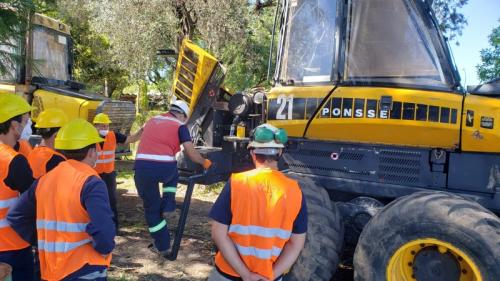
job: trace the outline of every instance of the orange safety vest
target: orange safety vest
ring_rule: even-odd
[[[79,198],[85,182],[90,176],[99,176],[94,169],[83,163],[73,160],[68,160],[59,164],[59,165],[40,179],[35,192],[36,198],[36,222],[41,272],[42,280],[60,280],[87,264],[109,266],[111,259],[111,254],[104,256],[97,252],[92,246],[92,237],[85,231],[87,225],[90,221],[89,215],[82,205]]]
[[[282,249],[291,236],[294,222],[301,208],[302,196],[298,183],[278,171],[269,169],[256,169],[231,175],[231,204],[232,220],[228,230],[228,234],[235,246],[242,260],[250,270],[263,276],[274,281],[273,270],[273,265],[281,253]],[[233,269],[219,251],[215,258],[215,263],[220,270],[229,275],[239,277],[238,273]]]
[[[27,140],[21,139],[17,142],[19,143],[19,148],[18,152],[27,158],[28,158],[30,153],[31,153],[32,149],[32,147],[30,143]]]
[[[49,160],[55,155],[61,156],[66,159],[62,154],[48,147],[44,146],[38,146],[33,149],[28,157],[28,161],[33,173],[33,178],[37,179],[46,174],[49,171],[46,171],[46,166]]]
[[[114,171],[115,165],[115,152],[117,144],[115,133],[113,131],[109,131],[105,138],[104,144],[101,148],[101,144],[97,143],[97,151],[98,159],[96,163],[95,169],[99,174],[104,173],[110,173]]]
[[[16,204],[19,199],[19,192],[11,189],[10,187],[6,185],[4,181],[7,177],[9,173],[9,166],[14,157],[20,154],[11,147],[5,144],[0,144],[0,252],[23,249],[30,245],[20,237],[9,225],[6,218],[9,210],[12,206]],[[24,176],[23,174],[18,176]]]
[[[176,162],[175,154],[180,151],[180,141],[178,135],[179,127],[184,124],[170,113],[154,116],[145,125],[137,151],[135,160],[145,160],[159,162]]]

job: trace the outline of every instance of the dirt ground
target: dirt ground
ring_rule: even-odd
[[[217,190],[209,190],[203,186],[196,185],[185,230],[178,257],[176,261],[168,261],[150,251],[147,247],[152,241],[149,235],[143,214],[142,201],[138,195],[134,185],[131,162],[120,161],[117,165],[118,174],[117,181],[118,203],[120,227],[119,235],[115,238],[116,244],[109,273],[109,280],[131,281],[140,280],[172,280],[187,281],[206,280],[212,268],[214,251],[213,244],[210,237],[210,225],[208,219],[208,213],[217,196]],[[177,192],[177,201],[181,203],[186,188],[181,186]],[[176,227],[177,219],[167,221],[171,231]]]
[[[206,280],[213,267],[214,246],[210,236],[210,226],[208,216],[211,207],[223,185],[209,187],[201,186],[195,187],[184,234],[177,260],[171,261],[162,258],[150,251],[147,247],[152,241],[149,235],[143,214],[142,201],[138,195],[133,180],[132,161],[117,161],[118,204],[120,227],[119,235],[115,239],[116,243],[108,279],[112,281],[133,281],[140,280],[157,281],[161,280],[194,281]],[[345,274],[338,275],[331,281],[352,281],[352,271]],[[182,202],[186,187],[180,186],[177,192],[177,201]],[[174,219],[167,219],[171,234],[177,223],[178,216]]]

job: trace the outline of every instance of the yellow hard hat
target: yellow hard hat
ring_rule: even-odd
[[[93,122],[95,124],[108,124],[112,123],[108,115],[104,113],[99,113],[94,117]]]
[[[83,148],[96,143],[105,141],[99,135],[97,130],[92,124],[85,120],[77,118],[72,120],[65,125],[59,130],[55,139],[55,148],[63,150],[75,150]]]
[[[37,118],[36,121],[35,127],[38,128],[58,128],[63,126],[68,122],[68,118],[66,114],[60,109],[56,108],[49,108],[40,113]]]
[[[21,97],[17,95],[8,93],[3,93],[5,94],[0,94],[0,123],[3,123],[10,119],[14,117],[31,111],[32,107],[28,104],[26,100]]]

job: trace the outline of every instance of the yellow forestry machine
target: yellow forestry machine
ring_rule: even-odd
[[[308,204],[309,226],[305,248],[285,279],[297,281],[330,281],[340,268],[351,267],[355,281],[500,281],[500,114],[500,80],[464,90],[446,42],[439,30],[428,0],[285,0],[279,13],[280,31],[273,88],[268,92],[252,91],[230,94],[223,90],[224,69],[218,60],[189,41],[184,42],[180,51],[173,89],[177,97],[189,103],[193,113],[188,122],[193,137],[201,152],[218,164],[202,176],[188,178],[200,183],[212,183],[226,180],[231,172],[249,169],[252,165],[246,150],[250,131],[264,121],[288,131],[290,138],[280,164],[282,169],[299,181]],[[182,156],[178,168],[196,175],[200,171]]]
[[[96,114],[103,112],[109,115],[112,121],[111,129],[125,134],[129,132],[135,117],[135,106],[130,102],[112,100],[104,96],[86,91],[83,84],[73,81],[73,49],[69,26],[61,22],[43,15],[35,13],[31,18],[31,27],[25,35],[19,38],[13,38],[9,45],[0,45],[1,51],[17,55],[21,59],[13,60],[8,66],[8,71],[0,77],[0,93],[15,93],[25,97],[34,107],[31,117],[35,123],[39,113],[48,108],[61,108],[70,119],[77,118],[82,118],[91,122]],[[127,151],[129,147],[123,147],[119,150]]]

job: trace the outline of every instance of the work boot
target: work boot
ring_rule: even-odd
[[[154,244],[155,243],[151,243],[147,246],[149,250],[157,255],[158,255],[166,259],[168,259],[169,255],[170,255],[170,251],[169,250],[159,251]]]

